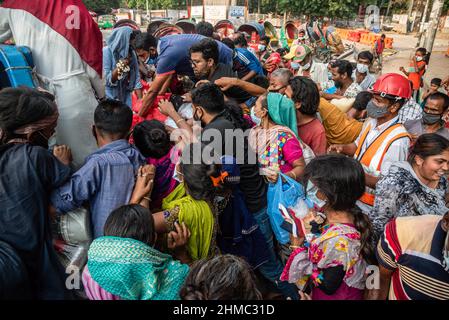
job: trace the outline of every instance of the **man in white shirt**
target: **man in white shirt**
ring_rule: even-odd
[[[334,152],[341,153],[352,156],[360,162],[365,171],[366,187],[366,192],[357,203],[364,213],[369,213],[374,203],[374,195],[376,184],[381,175],[387,174],[392,163],[399,161],[405,161],[408,156],[408,151],[410,143],[410,136],[403,125],[399,121],[398,112],[404,104],[410,97],[412,93],[409,81],[404,77],[398,74],[391,73],[381,76],[375,83],[373,89],[373,99],[367,104],[367,114],[369,118],[366,120],[358,137],[354,143],[345,145],[333,145],[329,147],[328,152]]]
[[[363,90],[367,90],[371,88],[374,84],[376,80],[375,76],[368,71],[371,66],[374,58],[372,53],[368,51],[363,51],[358,54],[357,63],[356,69],[353,71],[352,78]]]

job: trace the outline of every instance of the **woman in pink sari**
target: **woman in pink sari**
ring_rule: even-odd
[[[161,209],[163,199],[169,195],[178,185],[178,181],[173,178],[175,168],[179,155],[179,151],[170,141],[170,135],[166,130],[164,124],[157,120],[148,120],[140,123],[134,128],[133,137],[135,145],[146,159],[148,164],[156,166],[156,172],[153,191],[151,197],[152,201],[150,207],[153,210]]]
[[[251,111],[251,116],[253,121],[257,126],[252,129],[250,135],[250,144],[253,150],[257,152],[259,165],[270,182],[277,181],[279,171],[287,175],[295,180],[300,180],[305,166],[302,149],[296,133],[296,116],[293,101],[278,93],[268,93],[270,94],[259,97]]]

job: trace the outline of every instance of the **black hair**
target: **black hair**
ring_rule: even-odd
[[[434,133],[430,133],[428,134],[424,134],[420,135],[415,143],[411,149],[409,155],[408,160],[410,164],[413,164],[416,156],[418,156],[423,159],[431,156],[435,156],[449,150],[449,140],[442,136],[438,134]]]
[[[183,286],[180,291],[180,296],[182,300],[262,300],[262,295],[257,287],[255,275],[246,261],[239,257],[228,254],[216,256],[206,260],[202,260],[195,262],[192,266]]]
[[[150,49],[150,47],[157,47],[157,39],[153,36],[150,34],[146,33],[142,33],[138,35],[135,42],[135,49],[141,49],[147,51],[151,50]]]
[[[221,165],[218,158],[206,163],[202,156],[208,152],[212,155],[213,149],[199,142],[187,145],[182,151],[181,161],[180,164],[184,183],[188,194],[196,200],[203,200],[211,203],[213,200],[217,191],[213,184],[211,177],[217,177],[220,175]]]
[[[94,114],[94,122],[97,129],[108,134],[120,134],[124,136],[128,134],[130,130],[132,123],[133,114],[131,108],[122,102],[118,100],[107,99],[100,102],[97,107]]]
[[[248,43],[244,35],[242,34],[241,34],[234,40],[234,44],[235,46],[246,47],[248,46]]]
[[[315,157],[305,168],[303,180],[306,184],[309,180],[327,197],[327,204],[334,210],[341,211],[345,211],[353,215],[356,228],[361,234],[361,253],[365,260],[369,261],[373,258],[372,227],[371,223],[368,217],[357,207],[356,202],[365,192],[365,174],[363,168],[359,162],[352,158],[342,155],[332,154]]]
[[[367,105],[372,98],[373,98],[373,94],[371,92],[365,91],[361,91],[363,92],[358,93],[355,99],[355,101],[352,107],[353,108],[359,111],[362,111],[366,109]]]
[[[260,41],[265,41],[267,44],[268,46],[271,40],[271,38],[267,36],[264,36],[260,38]]]
[[[281,55],[281,57],[288,53],[288,49],[284,48],[279,48],[275,51]]]
[[[427,51],[426,48],[421,47],[417,49],[416,48],[416,52],[419,52],[423,54],[423,56],[427,55]]]
[[[154,223],[154,219],[149,209],[137,204],[131,204],[127,205],[124,205],[111,212],[106,221],[104,227],[104,236],[112,236],[124,238],[129,238],[140,241],[150,246],[153,246],[156,236]]]
[[[373,54],[369,51],[363,51],[358,54],[358,59],[359,59],[369,60],[370,63],[372,63],[374,58]]]
[[[252,80],[252,82],[256,85],[261,87],[267,90],[270,85],[268,78],[262,75],[256,75]]]
[[[348,78],[351,78],[353,70],[352,64],[349,61],[345,60],[336,60],[334,64],[333,63],[332,68],[337,68],[337,72],[341,75],[346,74]]]
[[[431,84],[439,86],[437,87],[441,86],[442,80],[441,78],[435,78],[431,79],[430,85]]]
[[[147,158],[152,158],[159,159],[168,154],[172,146],[169,133],[166,130],[164,124],[157,120],[147,120],[138,124],[134,127],[133,134],[134,143],[143,156]]]
[[[210,23],[205,21],[201,21],[196,25],[195,29],[197,34],[198,34],[211,38],[213,37],[214,29],[213,25]]]
[[[224,109],[224,96],[220,89],[217,85],[211,83],[207,83],[193,89],[191,92],[192,99],[192,103],[197,106],[200,106],[205,109],[208,113],[213,114],[221,113]]]
[[[235,48],[235,46],[233,40],[229,38],[225,38],[220,41],[231,49],[234,50]]]
[[[387,35],[383,34],[381,35],[381,39],[382,37],[385,38],[386,36]]]
[[[208,38],[204,39],[203,39],[199,42],[191,46],[190,50],[190,54],[192,53],[196,53],[201,52],[205,60],[212,59],[214,60],[215,64],[218,64],[219,60],[219,50],[218,45],[215,40]]]
[[[243,110],[242,109],[236,102],[232,100],[229,100],[225,102],[224,106],[225,108],[224,117],[228,120],[233,124],[235,129],[239,129],[246,130],[251,128],[251,126],[249,122],[244,118]]]
[[[449,105],[449,99],[448,95],[445,94],[441,92],[437,92],[430,94],[428,97],[428,99],[433,100],[442,100],[443,102],[443,110],[445,111],[448,109]]]
[[[47,93],[38,91],[38,90],[25,87],[21,87],[17,88],[6,88],[0,91],[0,128],[4,130],[7,135],[11,135],[14,130],[24,125],[29,124],[42,119],[53,114],[54,108],[53,96]]]
[[[302,113],[308,115],[313,115],[317,112],[320,101],[320,97],[319,92],[317,86],[314,81],[307,77],[299,76],[290,79],[289,84],[293,93],[291,98],[294,103],[301,103],[301,108],[298,110]]]

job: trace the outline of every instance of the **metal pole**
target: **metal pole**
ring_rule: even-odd
[[[388,17],[390,11],[391,5],[393,0],[389,0],[389,1],[386,14],[385,17]]]
[[[436,35],[438,27],[440,16],[441,18],[442,9],[444,4],[444,0],[434,0],[430,18],[429,19],[430,24],[429,25],[427,29],[426,40],[426,44],[425,46],[427,51],[431,52],[433,48],[434,42]]]
[[[424,38],[423,39],[424,27],[425,22],[426,24],[428,12],[430,1],[431,0],[427,0],[425,6],[422,18],[421,19],[420,27],[418,37],[417,47],[419,47],[423,46]]]

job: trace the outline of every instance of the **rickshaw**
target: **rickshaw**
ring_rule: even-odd
[[[0,44],[0,89],[8,87],[13,87],[26,86],[32,88],[37,87],[37,82],[33,74],[34,65],[31,51],[28,47],[22,46],[18,47],[13,45]]]

